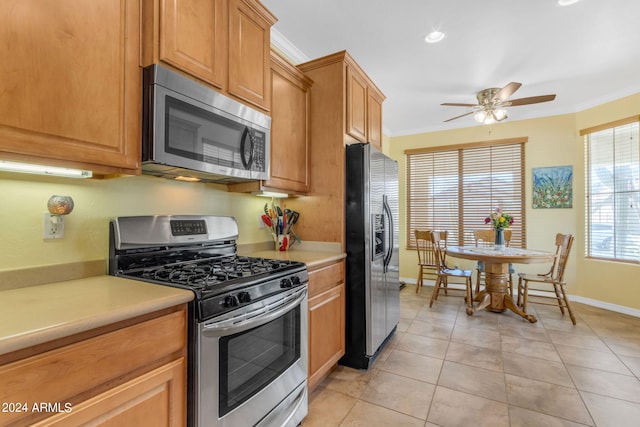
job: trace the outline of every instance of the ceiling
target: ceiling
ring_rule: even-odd
[[[271,39],[279,47],[285,46],[296,63],[344,50],[350,53],[387,97],[383,107],[384,134],[394,136],[480,125],[470,115],[447,123],[442,121],[469,112],[469,108],[440,106],[442,102],[475,103],[479,89],[501,87],[512,81],[524,84],[510,99],[557,93],[555,101],[540,104],[507,108],[510,121],[575,112],[640,91],[640,3],[636,0],[583,0],[571,6],[561,7],[556,0],[489,0],[485,1],[443,0],[261,0],[278,18]],[[445,32],[446,38],[438,44],[425,44],[424,37],[433,30]]]

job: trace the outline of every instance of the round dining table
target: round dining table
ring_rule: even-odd
[[[533,323],[537,321],[536,317],[521,310],[514,301],[508,289],[509,275],[509,263],[517,264],[546,263],[553,262],[555,253],[509,247],[499,250],[487,247],[465,246],[450,246],[446,248],[446,256],[462,259],[483,261],[485,274],[485,288],[474,297],[473,302],[479,304],[475,307],[467,309],[467,314],[471,315],[476,311],[484,309],[494,312],[503,312],[508,309]]]

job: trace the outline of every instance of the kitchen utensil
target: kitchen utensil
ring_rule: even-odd
[[[288,227],[285,232],[285,234],[289,234],[291,232],[293,225],[295,225],[296,224],[298,220],[300,215],[299,212],[295,211],[291,211],[289,216],[288,223]]]
[[[273,223],[271,219],[268,215],[264,214],[261,217],[264,224],[268,226],[268,227],[272,227],[273,225]]]

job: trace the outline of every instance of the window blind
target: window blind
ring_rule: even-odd
[[[585,150],[586,192],[585,215],[585,256],[589,257],[629,262],[640,262],[640,145],[638,116],[617,122],[581,131],[584,136]]]
[[[514,216],[515,222],[511,228],[512,234],[511,246],[525,247],[524,170],[524,144],[526,139],[468,144],[457,146],[405,151],[407,188],[407,247],[415,250],[414,230],[449,230],[448,243],[452,245],[474,245],[473,231],[477,229],[488,229],[483,220],[498,206],[504,211]]]

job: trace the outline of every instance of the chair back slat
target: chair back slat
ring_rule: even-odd
[[[430,230],[414,230],[414,234],[416,241],[416,246],[418,254],[418,261],[420,265],[436,267],[437,263],[436,257],[434,252],[433,243]],[[444,231],[439,233],[444,242],[445,248],[448,235],[448,231]]]
[[[446,251],[446,240],[448,233],[447,231],[431,231],[430,234],[430,238],[433,249],[436,266],[439,271],[443,271],[446,267]]]
[[[475,244],[476,247],[493,247],[495,240],[495,231],[492,229],[482,229],[480,230],[474,230],[474,234]],[[512,231],[507,228],[503,231],[506,246],[509,246],[512,235]]]
[[[554,263],[557,267],[553,276],[554,281],[563,282],[564,275],[569,256],[572,246],[574,240],[574,236],[570,234],[564,234],[558,233],[556,236],[556,253],[557,257]]]

